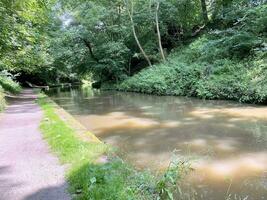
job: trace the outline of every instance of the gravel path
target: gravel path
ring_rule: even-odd
[[[52,154],[51,154],[47,143],[42,139],[42,135],[39,130],[39,125],[42,118],[42,112],[38,105],[34,101],[36,98],[32,90],[28,89],[23,91],[19,97],[10,101],[10,105],[5,112],[0,118],[0,200],[67,200],[71,199],[67,192],[66,193],[67,184],[64,178],[64,167],[60,165],[58,159]]]

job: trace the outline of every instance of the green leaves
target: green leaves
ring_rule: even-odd
[[[266,44],[266,36],[259,32],[250,31],[250,22],[256,20],[254,14],[262,18],[261,11],[267,8],[264,4],[260,6],[252,8],[245,8],[244,13],[255,13],[246,15],[246,20],[241,23],[230,28],[213,30],[201,36],[187,45],[182,46],[174,51],[169,57],[167,62],[152,67],[144,70],[118,85],[117,88],[121,90],[130,91],[141,92],[160,95],[172,95],[195,96],[208,99],[230,99],[243,102],[260,103],[266,103],[267,99],[267,91]]]
[[[0,13],[0,43],[1,47],[0,52],[0,56],[1,68],[16,72],[20,71],[29,72],[31,73],[36,70],[37,71],[42,66],[46,65],[46,55],[45,42],[47,33],[44,31],[44,27],[48,25],[48,22],[50,18],[49,14],[50,10],[47,6],[44,6],[43,1],[36,0],[22,1],[18,1],[16,0],[11,2],[7,1],[0,1],[0,10],[3,10]]]
[[[136,31],[136,37],[140,40],[140,44],[148,55],[146,56],[140,53],[140,49],[132,32],[132,23],[129,18],[127,11],[126,6],[122,0],[116,0],[111,2],[106,0],[97,1],[93,0],[88,1],[80,0],[74,2],[69,0],[61,3],[58,11],[62,16],[67,15],[72,16],[72,22],[62,30],[59,26],[56,31],[58,33],[56,38],[52,38],[50,49],[51,55],[54,59],[53,65],[58,67],[60,63],[61,71],[67,68],[79,75],[83,75],[87,73],[92,73],[95,80],[108,81],[116,82],[121,80],[139,70],[147,66],[144,59],[149,59],[155,63],[161,61],[159,53],[157,35],[155,31],[155,21],[156,1],[136,0],[131,1],[134,8],[132,15],[133,21]],[[163,44],[164,51],[167,55],[167,49],[171,49],[183,37],[191,35],[192,28],[201,22],[202,20],[199,16],[201,12],[199,0],[189,1],[184,1],[162,0],[159,12],[159,21]],[[83,44],[83,40],[89,41],[90,45]]]
[[[198,96],[210,98],[221,96],[218,91],[212,89],[213,82],[211,77],[216,75],[217,61],[232,60],[246,67],[242,60],[262,53],[266,47],[266,5],[260,3],[255,5],[244,0],[232,1],[216,1],[208,6],[208,15],[213,19],[206,27],[207,33],[193,40],[202,31],[203,19],[201,4],[201,0],[159,0],[131,0],[134,9],[132,13],[133,21],[129,18],[125,3],[121,0],[110,1],[106,0],[79,0],[75,1],[69,0],[62,1],[50,0],[15,0],[11,3],[6,0],[1,0],[0,5],[0,70],[7,70],[37,77],[41,83],[79,80],[88,74],[92,74],[92,78],[96,81],[117,83],[124,80],[147,67],[147,59],[153,64],[161,63],[161,57],[159,53],[158,36],[161,35],[162,51],[161,55],[167,55],[175,47],[179,47],[169,57],[169,62],[164,62],[151,70],[145,70],[121,84],[121,89],[126,88],[135,91],[157,94],[168,94]],[[155,14],[157,2],[161,2],[158,14],[160,34],[156,33]],[[216,83],[218,87],[228,82],[219,78]],[[256,76],[245,79],[253,79],[253,85],[260,78]],[[260,92],[256,92],[262,102],[265,95],[261,96]],[[233,90],[225,91],[221,94],[230,94]],[[249,81],[241,87],[248,87]],[[256,91],[260,91],[257,86],[253,87]],[[132,29],[133,23],[135,28],[135,35]],[[141,53],[140,44],[145,53]],[[140,46],[136,41],[138,37]],[[209,80],[211,85],[208,90]],[[266,89],[262,85],[260,89]],[[249,101],[247,97],[243,101]],[[256,66],[255,62],[252,66]],[[232,80],[232,76],[228,77]]]
[[[20,92],[21,91],[21,87],[18,82],[13,81],[11,77],[9,76],[7,76],[3,74],[2,75],[0,70],[0,92],[2,91],[2,87],[6,92],[16,93],[15,94]]]

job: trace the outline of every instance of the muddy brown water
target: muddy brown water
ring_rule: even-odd
[[[98,137],[104,141],[120,148],[124,153],[126,159],[133,163],[137,167],[160,171],[167,167],[174,152],[177,158],[189,159],[194,171],[186,178],[194,198],[189,199],[222,200],[226,199],[227,194],[231,194],[231,199],[244,200],[258,200],[267,199],[267,106],[259,106],[244,104],[228,101],[208,101],[191,98],[167,96],[163,97],[133,93],[126,93],[111,91],[94,91],[87,88],[58,89],[48,92],[52,99],[71,114]]]

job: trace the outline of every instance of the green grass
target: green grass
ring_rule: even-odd
[[[3,111],[6,105],[5,97],[5,93],[8,92],[15,94],[18,94],[21,90],[22,89],[20,85],[16,82],[14,81],[10,78],[6,76],[2,75],[0,75],[0,112]]]
[[[66,177],[70,187],[69,189],[74,199],[85,200],[91,199],[94,200],[128,200],[145,199],[143,200],[162,199],[172,199],[172,195],[176,193],[179,188],[177,185],[182,179],[182,177],[187,168],[184,161],[178,162],[172,165],[166,172],[161,175],[156,176],[149,172],[145,171],[138,171],[114,154],[113,149],[107,145],[99,142],[85,142],[76,135],[74,129],[73,129],[55,113],[54,103],[49,101],[43,94],[39,99],[38,102],[44,111],[45,118],[42,122],[40,127],[43,133],[44,137],[50,145],[52,150],[58,155],[62,163],[67,164],[68,168]],[[108,162],[97,162],[98,157],[108,154]]]
[[[3,91],[2,87],[0,85],[0,112],[4,110],[6,104]]]

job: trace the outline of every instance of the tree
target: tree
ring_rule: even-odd
[[[1,46],[0,55],[0,69],[6,69],[10,71],[31,75],[43,80],[54,81],[52,80],[66,81],[74,78],[79,79],[87,74],[93,74],[94,80],[109,81],[120,81],[148,66],[166,60],[165,51],[170,51],[185,40],[191,37],[192,33],[203,21],[201,14],[201,4],[199,0],[177,0],[112,0],[63,0],[15,0],[11,2],[7,0],[1,0],[0,5],[1,9],[0,18],[0,42]]]
[[[158,0],[156,7],[156,23],[157,31],[158,39],[159,47],[162,58],[164,61],[166,60],[162,46],[161,37],[159,25],[158,13],[159,11],[160,3]]]
[[[133,18],[134,10],[134,5],[132,1],[133,0],[130,0],[130,5],[131,9],[130,7],[129,9],[128,0],[124,0],[125,5],[128,15],[130,19],[132,30],[135,40],[141,52],[149,65],[150,66],[152,66],[151,62],[149,58],[145,52],[137,36],[137,35],[134,22]]]
[[[201,0],[201,5],[202,11],[203,19],[205,23],[206,24],[207,24],[209,20],[208,18],[208,14],[207,10],[206,1],[205,0]]]
[[[15,0],[11,1],[3,0],[0,3],[0,27],[1,25],[0,34],[0,43],[1,47],[0,52],[0,70],[3,69],[16,72],[21,72],[32,73],[48,64],[46,44],[47,34],[46,30],[49,24],[52,1],[30,0]]]

